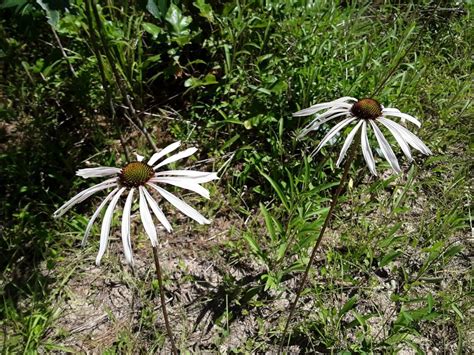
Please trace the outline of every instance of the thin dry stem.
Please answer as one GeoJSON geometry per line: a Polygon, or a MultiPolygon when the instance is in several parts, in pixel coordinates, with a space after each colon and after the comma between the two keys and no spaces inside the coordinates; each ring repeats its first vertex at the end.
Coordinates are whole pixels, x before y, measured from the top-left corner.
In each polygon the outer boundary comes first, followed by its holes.
{"type": "Polygon", "coordinates": [[[177,349],[175,345],[174,338],[169,322],[169,320],[166,305],[161,269],[158,256],[158,251],[157,246],[153,246],[153,252],[154,260],[156,268],[156,272],[159,284],[160,299],[162,308],[163,315],[168,336],[171,346],[173,354],[177,355],[178,353],[177,349]]]}

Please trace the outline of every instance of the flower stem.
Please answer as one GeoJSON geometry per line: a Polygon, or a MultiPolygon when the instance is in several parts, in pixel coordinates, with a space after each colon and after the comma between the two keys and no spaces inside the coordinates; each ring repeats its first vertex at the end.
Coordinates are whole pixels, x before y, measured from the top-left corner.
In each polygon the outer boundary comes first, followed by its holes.
{"type": "Polygon", "coordinates": [[[332,197],[331,205],[314,247],[302,278],[298,286],[295,298],[290,307],[290,311],[285,326],[282,336],[279,348],[279,353],[282,353],[286,335],[300,297],[308,277],[310,269],[314,261],[316,254],[324,235],[326,229],[330,222],[340,194],[345,185],[352,161],[354,160],[356,149],[355,150],[356,145],[354,144],[350,151],[349,156],[346,161],[344,166],[344,170],[337,188],[332,197]]]}
{"type": "Polygon", "coordinates": [[[160,298],[165,325],[170,342],[173,354],[177,355],[178,353],[177,349],[175,345],[173,334],[170,326],[168,316],[165,299],[162,275],[161,269],[158,256],[158,251],[157,246],[152,246],[153,252],[154,260],[156,268],[156,274],[158,279],[159,285],[160,298]]]}

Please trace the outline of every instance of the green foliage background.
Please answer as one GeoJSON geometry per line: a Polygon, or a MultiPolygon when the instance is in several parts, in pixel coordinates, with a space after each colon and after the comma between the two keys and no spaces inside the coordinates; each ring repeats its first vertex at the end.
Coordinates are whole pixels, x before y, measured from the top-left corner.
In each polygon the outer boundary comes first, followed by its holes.
{"type": "MultiPolygon", "coordinates": [[[[151,153],[154,147],[143,134],[145,130],[159,149],[177,138],[200,147],[200,156],[208,170],[219,170],[221,181],[213,188],[217,198],[200,207],[211,216],[221,216],[230,210],[249,222],[233,231],[223,248],[232,262],[251,260],[260,266],[260,278],[243,284],[226,274],[223,289],[230,298],[225,320],[241,318],[293,293],[291,281],[308,262],[308,250],[319,231],[340,171],[335,167],[338,143],[311,159],[309,155],[322,132],[301,143],[294,136],[307,121],[291,117],[291,113],[309,105],[343,96],[370,97],[390,72],[395,69],[376,97],[383,104],[417,116],[424,124],[418,134],[435,154],[405,167],[403,176],[384,174],[379,180],[370,176],[360,156],[352,167],[350,187],[344,191],[343,204],[332,227],[333,241],[323,247],[305,296],[318,310],[310,315],[300,314],[293,325],[293,342],[301,351],[394,352],[408,347],[418,352],[440,351],[464,353],[472,349],[472,281],[468,259],[472,255],[471,214],[472,156],[472,6],[469,2],[311,1],[294,0],[194,1],[149,0],[145,1],[54,1],[4,0],[0,6],[0,75],[0,185],[2,189],[0,238],[2,353],[66,350],[60,335],[50,336],[58,316],[53,305],[64,298],[63,290],[73,272],[60,267],[76,249],[92,205],[77,206],[76,214],[57,222],[51,218],[52,211],[68,197],[89,184],[73,177],[77,168],[91,162],[103,165],[122,165],[126,160],[125,145],[130,152],[151,153]],[[390,296],[396,319],[372,329],[371,318],[384,312],[357,308],[369,301],[383,278],[391,278],[399,286],[390,296]],[[324,300],[342,293],[345,300],[342,308],[324,300]]],[[[235,352],[271,351],[282,329],[282,319],[253,332],[235,352]]],[[[146,338],[140,346],[119,334],[110,352],[134,352],[163,347],[163,337],[146,338]]],[[[222,329],[213,349],[233,334],[218,316],[215,326],[222,329]]],[[[379,171],[386,171],[389,165],[378,160],[379,171]]]]}

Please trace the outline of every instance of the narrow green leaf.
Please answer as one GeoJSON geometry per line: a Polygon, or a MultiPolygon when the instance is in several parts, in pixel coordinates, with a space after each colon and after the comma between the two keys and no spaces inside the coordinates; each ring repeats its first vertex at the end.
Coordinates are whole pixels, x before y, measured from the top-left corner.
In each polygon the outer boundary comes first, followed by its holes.
{"type": "Polygon", "coordinates": [[[344,315],[350,310],[354,307],[358,299],[356,294],[355,296],[352,297],[347,301],[339,312],[338,316],[340,318],[344,315]]]}
{"type": "Polygon", "coordinates": [[[396,250],[384,256],[380,262],[379,263],[379,267],[384,267],[395,259],[402,254],[402,252],[398,250],[396,250]]]}
{"type": "Polygon", "coordinates": [[[260,208],[265,221],[266,227],[272,241],[275,242],[277,239],[272,217],[266,208],[263,203],[260,203],[260,208]]]}
{"type": "Polygon", "coordinates": [[[264,176],[270,183],[274,189],[281,201],[285,208],[286,208],[289,212],[291,203],[288,201],[279,184],[275,181],[268,175],[262,171],[258,168],[258,169],[262,176],[264,176]]]}

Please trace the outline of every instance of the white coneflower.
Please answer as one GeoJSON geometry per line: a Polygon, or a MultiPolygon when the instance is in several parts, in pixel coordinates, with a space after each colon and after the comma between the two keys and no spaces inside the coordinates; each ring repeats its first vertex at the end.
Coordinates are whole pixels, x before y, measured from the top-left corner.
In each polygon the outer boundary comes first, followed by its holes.
{"type": "Polygon", "coordinates": [[[316,153],[346,126],[353,123],[355,126],[348,135],[343,145],[337,164],[339,166],[359,129],[361,129],[361,145],[364,158],[371,172],[376,176],[375,161],[369,143],[367,129],[368,123],[371,126],[382,153],[392,168],[397,173],[401,171],[396,157],[390,145],[377,125],[379,123],[386,127],[394,137],[403,152],[410,162],[413,160],[409,146],[413,147],[426,155],[432,154],[428,147],[414,134],[401,125],[387,118],[389,116],[402,118],[402,122],[406,120],[420,127],[420,122],[414,117],[401,112],[395,108],[385,108],[378,102],[371,98],[365,98],[358,100],[351,97],[343,97],[333,101],[318,104],[294,113],[296,117],[312,115],[327,109],[327,111],[319,115],[308,125],[303,130],[299,135],[298,138],[305,136],[310,132],[318,129],[320,125],[330,120],[337,118],[342,118],[344,119],[334,126],[320,142],[315,151],[316,153]]]}
{"type": "Polygon", "coordinates": [[[101,203],[90,219],[86,229],[82,244],[86,243],[94,222],[104,207],[108,204],[101,227],[100,246],[96,261],[98,266],[106,250],[114,210],[121,196],[126,193],[127,197],[123,208],[121,230],[122,240],[126,261],[133,266],[133,257],[130,234],[130,224],[132,204],[137,191],[139,203],[139,213],[146,232],[154,248],[158,243],[156,230],[150,209],[167,231],[171,231],[172,227],[151,192],[156,192],[180,211],[201,224],[207,224],[211,222],[185,202],[158,185],[172,185],[195,192],[209,200],[209,191],[200,185],[218,178],[216,173],[203,172],[190,170],[160,170],[163,166],[190,156],[196,152],[196,148],[187,149],[162,160],[166,155],[174,151],[180,146],[180,142],[176,142],[155,153],[146,164],[141,156],[137,155],[137,161],[131,162],[121,169],[113,167],[102,167],[79,169],[76,174],[84,178],[99,177],[112,177],[79,193],[54,212],[54,217],[60,217],[75,205],[83,201],[101,190],[112,189],[101,203]]]}

